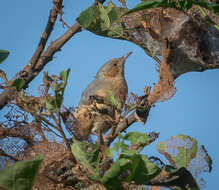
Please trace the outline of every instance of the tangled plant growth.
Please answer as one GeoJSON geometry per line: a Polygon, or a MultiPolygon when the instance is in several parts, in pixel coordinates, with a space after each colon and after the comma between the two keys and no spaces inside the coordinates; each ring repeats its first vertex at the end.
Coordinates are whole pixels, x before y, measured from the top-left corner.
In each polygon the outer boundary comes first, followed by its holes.
{"type": "MultiPolygon", "coordinates": [[[[62,0],[53,0],[53,5],[46,28],[42,35],[38,46],[33,56],[25,68],[9,81],[1,69],[1,77],[5,82],[0,95],[0,107],[8,106],[10,110],[5,116],[5,120],[0,123],[0,139],[1,143],[0,152],[0,165],[3,169],[0,173],[0,187],[6,189],[30,189],[34,187],[40,189],[125,189],[145,189],[166,187],[172,189],[199,189],[198,175],[202,172],[210,172],[212,168],[212,161],[203,145],[199,145],[195,139],[185,135],[177,135],[157,144],[157,151],[165,156],[169,163],[165,163],[157,157],[148,157],[141,152],[159,137],[159,133],[153,132],[146,134],[138,132],[122,133],[135,122],[146,123],[151,108],[156,102],[170,99],[176,92],[174,85],[175,79],[188,72],[195,71],[201,72],[205,70],[219,68],[219,59],[217,42],[219,44],[218,31],[218,5],[204,0],[197,1],[189,0],[159,0],[153,1],[145,0],[133,10],[128,10],[125,0],[119,0],[124,7],[116,7],[111,1],[108,5],[103,6],[104,1],[95,1],[93,5],[79,15],[75,24],[69,28],[67,32],[52,43],[45,49],[47,41],[52,31],[58,15],[62,18],[62,0]],[[63,105],[64,93],[67,83],[70,70],[60,72],[59,76],[54,75],[50,76],[48,72],[44,72],[43,84],[39,88],[40,96],[31,96],[24,92],[28,85],[43,69],[46,64],[52,60],[54,54],[75,34],[81,31],[82,27],[97,35],[118,39],[126,40],[136,44],[142,48],[146,54],[153,58],[158,64],[159,79],[152,90],[149,86],[145,87],[143,96],[139,96],[132,93],[128,98],[118,121],[106,135],[99,133],[97,141],[79,141],[74,138],[74,109],[67,108],[63,105]],[[16,151],[9,152],[9,146],[16,151]],[[44,158],[35,156],[43,154],[44,158]],[[14,142],[19,138],[19,143],[14,142]],[[26,159],[33,161],[21,161],[26,159]],[[11,165],[5,169],[5,165],[11,165]]],[[[120,104],[111,92],[108,99],[113,107],[120,104]]],[[[0,60],[1,64],[10,53],[5,50],[0,50],[0,60]]],[[[64,25],[67,24],[61,19],[64,25]]]]}

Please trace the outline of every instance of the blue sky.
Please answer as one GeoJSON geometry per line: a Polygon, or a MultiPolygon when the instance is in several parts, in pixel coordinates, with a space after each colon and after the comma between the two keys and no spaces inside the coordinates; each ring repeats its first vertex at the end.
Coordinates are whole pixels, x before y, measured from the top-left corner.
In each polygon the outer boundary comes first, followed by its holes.
{"type": "MultiPolygon", "coordinates": [[[[156,104],[156,107],[152,109],[146,125],[136,124],[130,128],[131,131],[136,130],[147,132],[153,131],[160,132],[160,136],[159,140],[164,140],[174,135],[183,134],[196,138],[200,144],[205,146],[213,160],[213,169],[211,173],[202,175],[207,183],[206,190],[210,190],[217,186],[217,181],[219,178],[219,153],[217,148],[218,144],[217,140],[219,132],[219,88],[218,84],[219,78],[219,70],[214,70],[201,73],[188,73],[180,77],[176,82],[177,93],[171,100],[156,104]]],[[[157,81],[157,73],[155,69],[155,62],[145,55],[144,51],[137,46],[128,42],[100,37],[86,31],[84,31],[74,36],[55,56],[53,60],[45,67],[44,71],[49,71],[50,74],[57,74],[62,70],[71,68],[71,71],[65,97],[65,105],[70,106],[77,106],[81,94],[90,81],[92,81],[98,69],[107,61],[112,58],[121,56],[130,51],[135,50],[134,54],[129,57],[126,64],[125,73],[129,91],[142,96],[144,86],[151,85],[157,81]]],[[[46,24],[50,8],[52,4],[50,0],[24,0],[20,1],[16,0],[1,1],[0,12],[1,23],[0,40],[1,44],[0,49],[8,49],[11,53],[7,61],[0,65],[0,68],[6,72],[9,79],[16,73],[23,68],[31,57],[37,45],[40,36],[46,24]]],[[[74,23],[76,18],[80,12],[93,3],[89,0],[78,1],[70,0],[64,0],[64,19],[70,26],[74,23]]],[[[62,28],[61,23],[58,21],[52,34],[49,40],[50,42],[55,39],[68,29],[62,28]]],[[[33,94],[37,95],[37,88],[42,80],[42,72],[30,85],[27,91],[33,94]]],[[[146,154],[150,155],[157,155],[155,148],[156,143],[152,143],[151,147],[145,150],[146,154]]],[[[129,8],[134,6],[134,1],[127,0],[129,8]]],[[[0,116],[2,117],[5,110],[2,110],[0,116]]],[[[163,159],[165,157],[159,156],[163,159]]]]}

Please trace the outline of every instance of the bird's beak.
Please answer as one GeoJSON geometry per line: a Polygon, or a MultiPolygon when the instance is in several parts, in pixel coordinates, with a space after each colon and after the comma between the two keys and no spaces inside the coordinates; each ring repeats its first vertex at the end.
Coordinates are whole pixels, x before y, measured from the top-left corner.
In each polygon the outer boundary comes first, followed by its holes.
{"type": "Polygon", "coordinates": [[[126,59],[133,53],[132,51],[126,54],[122,57],[122,63],[125,63],[126,59]]]}

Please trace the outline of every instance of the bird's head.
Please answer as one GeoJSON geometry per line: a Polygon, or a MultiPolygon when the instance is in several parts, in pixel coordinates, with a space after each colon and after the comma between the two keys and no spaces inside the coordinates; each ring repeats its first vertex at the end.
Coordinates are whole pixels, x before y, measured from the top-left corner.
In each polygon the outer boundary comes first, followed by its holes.
{"type": "Polygon", "coordinates": [[[109,79],[120,78],[124,77],[124,65],[126,60],[128,56],[132,54],[132,52],[127,53],[127,54],[120,58],[116,58],[112,59],[107,62],[101,67],[97,73],[96,78],[100,78],[105,79],[105,78],[109,79]]]}

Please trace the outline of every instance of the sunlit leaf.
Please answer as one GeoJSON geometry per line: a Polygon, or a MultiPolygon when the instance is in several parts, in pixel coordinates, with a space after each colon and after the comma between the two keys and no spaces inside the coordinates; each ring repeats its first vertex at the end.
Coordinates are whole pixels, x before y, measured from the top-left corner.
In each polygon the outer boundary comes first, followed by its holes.
{"type": "Polygon", "coordinates": [[[32,187],[37,174],[41,163],[42,163],[43,159],[43,157],[41,156],[39,156],[34,159],[35,160],[29,161],[19,161],[12,165],[4,169],[0,172],[0,187],[4,188],[8,190],[31,190],[32,187]]]}
{"type": "Polygon", "coordinates": [[[77,19],[78,23],[84,28],[98,35],[111,37],[115,37],[120,38],[123,34],[123,28],[121,24],[117,24],[114,22],[118,20],[118,16],[113,3],[111,1],[107,6],[103,6],[100,4],[96,6],[92,6],[87,9],[83,11],[77,19]]]}
{"type": "Polygon", "coordinates": [[[137,144],[144,144],[146,145],[150,143],[150,137],[146,134],[138,132],[131,132],[127,133],[124,137],[125,140],[129,140],[130,141],[132,145],[137,144]]]}
{"type": "Polygon", "coordinates": [[[88,8],[80,14],[80,15],[77,19],[78,23],[82,25],[85,28],[89,28],[95,21],[98,16],[99,16],[98,7],[94,6],[92,6],[88,8]]]}

